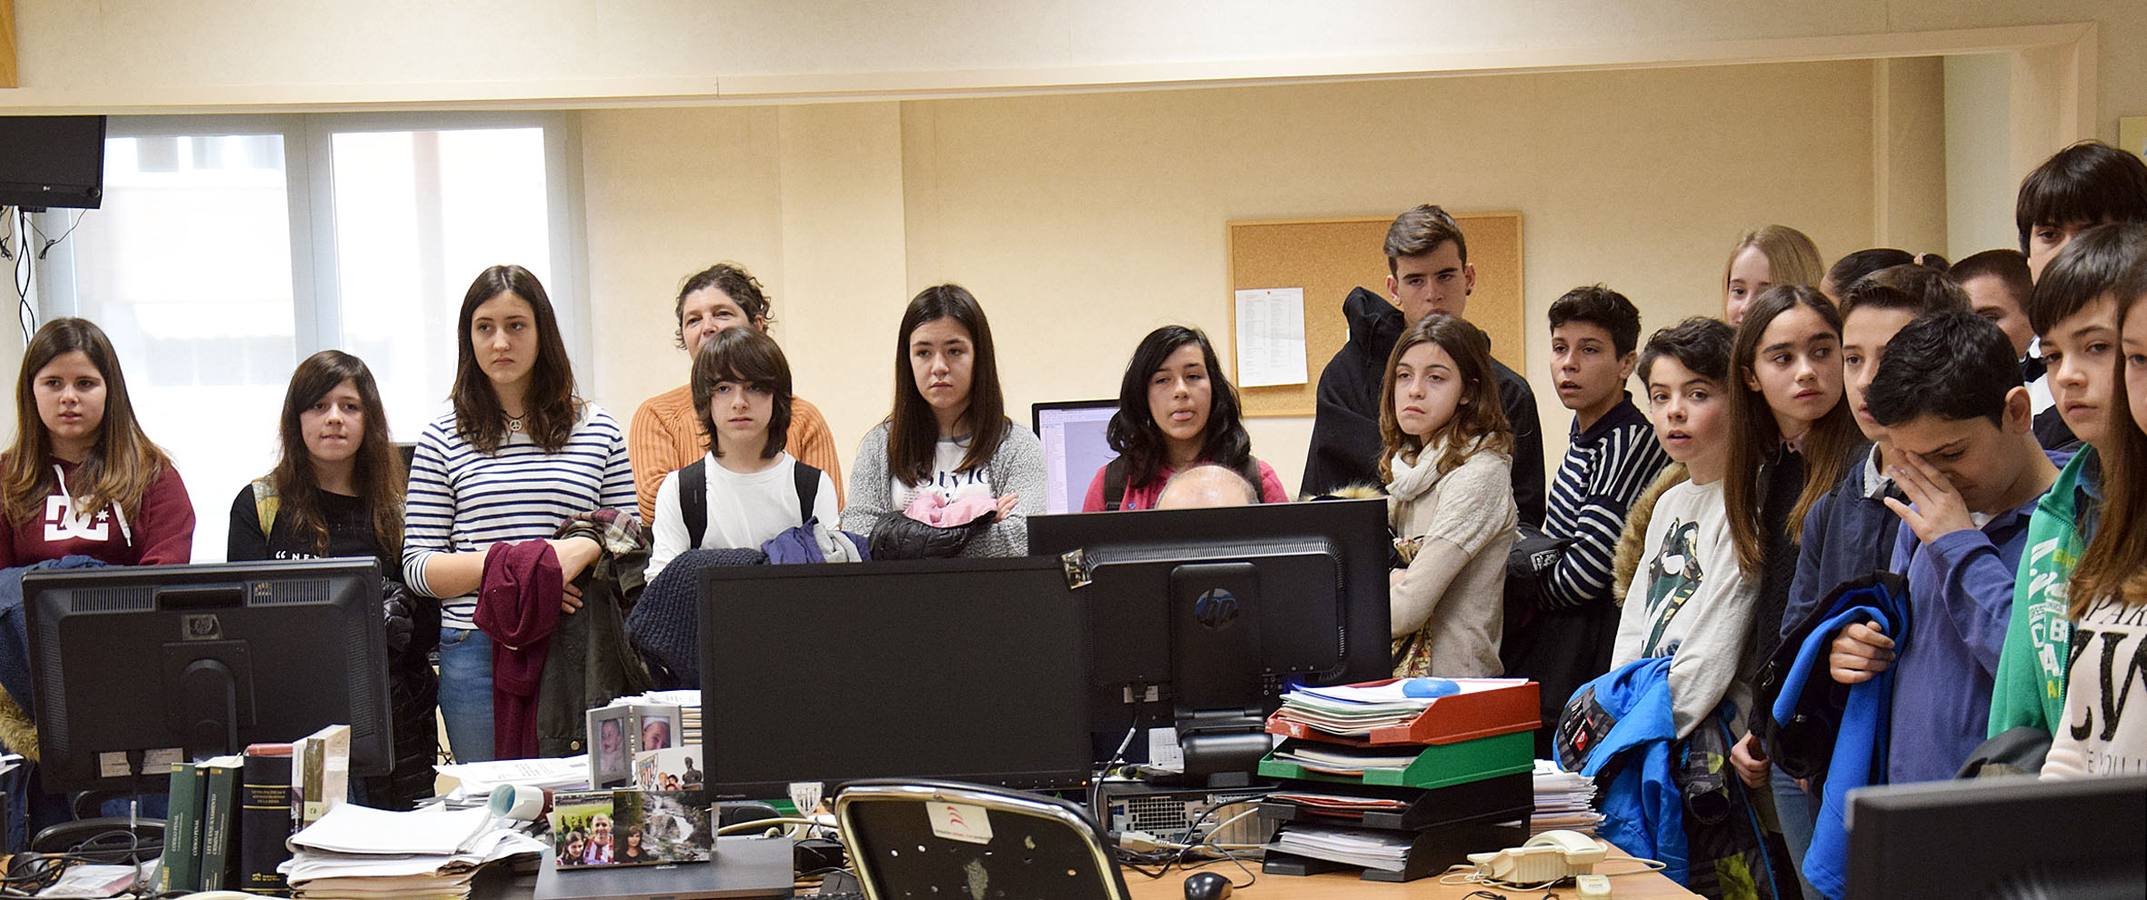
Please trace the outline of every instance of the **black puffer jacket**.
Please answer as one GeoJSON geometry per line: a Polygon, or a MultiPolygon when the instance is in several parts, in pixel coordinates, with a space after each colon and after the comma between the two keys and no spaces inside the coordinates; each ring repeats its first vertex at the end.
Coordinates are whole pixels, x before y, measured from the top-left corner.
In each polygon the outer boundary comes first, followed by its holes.
{"type": "Polygon", "coordinates": [[[437,600],[407,591],[401,583],[385,581],[383,598],[388,656],[394,758],[391,774],[360,779],[368,805],[391,810],[410,810],[418,800],[434,796],[437,731],[436,716],[438,680],[429,657],[440,641],[440,611],[437,600]]]}

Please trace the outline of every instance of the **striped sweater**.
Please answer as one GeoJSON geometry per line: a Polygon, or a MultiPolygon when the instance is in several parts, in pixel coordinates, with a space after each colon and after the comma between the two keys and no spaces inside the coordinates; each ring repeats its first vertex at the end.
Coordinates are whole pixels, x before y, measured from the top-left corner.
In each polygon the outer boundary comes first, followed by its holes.
{"type": "MultiPolygon", "coordinates": [[[[459,432],[452,411],[427,424],[416,446],[409,476],[402,561],[405,582],[419,594],[439,596],[424,580],[425,561],[437,553],[479,551],[497,542],[549,539],[569,516],[599,508],[638,509],[623,429],[612,417],[590,403],[562,449],[556,454],[545,454],[526,433],[513,432],[494,454],[480,454],[459,432]]],[[[472,629],[475,594],[441,598],[443,627],[472,629]]]]}
{"type": "Polygon", "coordinates": [[[1601,602],[1613,597],[1613,556],[1631,504],[1670,461],[1658,443],[1649,422],[1628,396],[1584,432],[1575,434],[1551,487],[1544,532],[1549,538],[1570,541],[1545,579],[1545,599],[1551,606],[1567,608],[1601,602]]]}

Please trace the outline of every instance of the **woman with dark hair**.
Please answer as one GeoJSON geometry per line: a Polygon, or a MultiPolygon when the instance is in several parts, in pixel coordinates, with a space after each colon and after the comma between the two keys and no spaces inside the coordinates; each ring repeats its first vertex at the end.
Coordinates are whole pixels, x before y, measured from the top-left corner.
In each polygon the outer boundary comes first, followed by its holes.
{"type": "Polygon", "coordinates": [[[366,556],[380,559],[384,576],[399,579],[404,507],[405,471],[389,435],[386,416],[374,377],[362,359],[337,350],[324,350],[304,360],[291,376],[279,423],[279,459],[273,471],[243,487],[233,501],[227,549],[230,561],[366,556]]]}
{"type": "Polygon", "coordinates": [[[1119,409],[1108,424],[1108,444],[1120,455],[1092,478],[1081,511],[1152,509],[1164,483],[1176,472],[1209,462],[1237,471],[1259,487],[1262,503],[1288,502],[1289,495],[1270,465],[1251,456],[1250,439],[1240,420],[1240,403],[1235,389],[1228,380],[1206,335],[1197,329],[1168,324],[1149,333],[1138,346],[1122,378],[1119,409]]]}
{"type": "Polygon", "coordinates": [[[1395,542],[1407,563],[1390,574],[1392,656],[1397,676],[1497,676],[1504,672],[1499,655],[1503,618],[1504,565],[1517,535],[1518,509],[1511,490],[1511,457],[1515,441],[1500,401],[1487,334],[1458,317],[1432,313],[1405,331],[1391,353],[1380,396],[1381,474],[1386,483],[1395,542]]]}
{"type": "Polygon", "coordinates": [[[0,567],[16,567],[82,554],[115,566],[189,563],[195,516],[185,486],[168,456],[145,436],[136,418],[117,355],[105,332],[88,320],[70,317],[51,320],[37,330],[24,350],[16,391],[15,442],[0,460],[0,500],[4,500],[6,527],[0,542],[0,567]]]}
{"type": "Polygon", "coordinates": [[[391,773],[361,780],[360,789],[368,806],[402,810],[433,794],[438,682],[428,658],[438,641],[439,615],[436,601],[414,596],[400,583],[406,474],[391,437],[375,377],[361,359],[341,351],[324,350],[304,360],[292,374],[279,423],[280,456],[273,471],[241,488],[232,504],[226,554],[231,561],[336,557],[373,557],[382,567],[395,747],[391,773]]]}
{"type": "MultiPolygon", "coordinates": [[[[1046,476],[1039,439],[1006,418],[989,322],[973,294],[956,284],[927,287],[909,303],[898,331],[893,409],[890,416],[864,437],[854,464],[842,528],[871,538],[873,558],[883,557],[882,527],[911,528],[902,521],[922,525],[909,515],[920,502],[943,511],[968,507],[983,530],[959,542],[958,554],[969,557],[1023,556],[1027,551],[1026,516],[1043,512],[1046,476]]],[[[923,549],[917,555],[934,555],[935,550],[923,549]]]]}
{"type": "Polygon", "coordinates": [[[522,266],[489,267],[472,282],[459,309],[457,325],[458,362],[450,412],[428,424],[416,445],[407,497],[401,569],[406,583],[418,594],[441,599],[440,707],[454,754],[460,762],[493,758],[492,642],[472,621],[489,548],[498,542],[552,541],[565,585],[561,611],[571,614],[581,606],[574,580],[597,559],[602,548],[591,538],[552,539],[563,523],[576,514],[603,508],[631,511],[637,506],[623,430],[611,416],[579,396],[551,302],[537,278],[522,266]]]}

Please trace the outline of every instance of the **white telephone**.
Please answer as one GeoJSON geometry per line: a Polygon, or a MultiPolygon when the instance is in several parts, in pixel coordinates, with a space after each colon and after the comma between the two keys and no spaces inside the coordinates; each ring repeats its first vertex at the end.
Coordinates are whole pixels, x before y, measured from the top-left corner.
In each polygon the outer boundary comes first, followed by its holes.
{"type": "Polygon", "coordinates": [[[1576,876],[1592,873],[1593,867],[1607,857],[1607,846],[1594,838],[1569,830],[1551,830],[1530,838],[1524,845],[1495,852],[1469,854],[1468,860],[1476,865],[1478,877],[1514,884],[1534,885],[1552,883],[1576,876]]]}

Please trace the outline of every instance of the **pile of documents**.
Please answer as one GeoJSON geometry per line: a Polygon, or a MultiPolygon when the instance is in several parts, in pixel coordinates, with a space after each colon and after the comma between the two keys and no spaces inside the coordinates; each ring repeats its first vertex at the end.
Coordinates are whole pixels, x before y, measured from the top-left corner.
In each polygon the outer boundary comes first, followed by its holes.
{"type": "Polygon", "coordinates": [[[483,865],[513,858],[539,856],[548,850],[544,842],[512,828],[499,826],[485,808],[451,809],[441,804],[408,812],[391,812],[345,803],[289,839],[295,855],[282,866],[296,897],[307,900],[370,900],[374,898],[437,898],[459,900],[470,896],[472,880],[483,865]]]}
{"type": "Polygon", "coordinates": [[[1319,815],[1356,818],[1367,812],[1403,812],[1411,805],[1405,800],[1311,791],[1281,790],[1267,795],[1270,801],[1294,804],[1308,812],[1319,815]]]}
{"type": "Polygon", "coordinates": [[[435,766],[437,773],[456,779],[456,785],[444,798],[448,806],[455,808],[481,807],[487,804],[493,790],[503,784],[546,789],[553,791],[585,790],[589,787],[587,755],[571,757],[504,760],[435,766]]]}
{"type": "Polygon", "coordinates": [[[1268,849],[1300,856],[1366,868],[1393,871],[1403,870],[1417,836],[1407,832],[1340,827],[1295,825],[1280,832],[1268,849]]]}
{"type": "Polygon", "coordinates": [[[1309,771],[1330,775],[1361,776],[1368,770],[1402,770],[1416,760],[1422,748],[1411,746],[1358,748],[1353,746],[1295,742],[1287,743],[1273,753],[1273,759],[1296,763],[1309,771]]]}
{"type": "Polygon", "coordinates": [[[1437,699],[1421,686],[1410,687],[1418,682],[1451,682],[1444,679],[1406,679],[1375,687],[1349,686],[1298,688],[1284,694],[1277,718],[1297,722],[1326,733],[1346,737],[1365,737],[1376,729],[1408,724],[1414,720],[1437,699]]]}
{"type": "Polygon", "coordinates": [[[1535,761],[1534,776],[1535,807],[1530,822],[1531,835],[1554,829],[1571,830],[1593,835],[1602,821],[1602,815],[1594,809],[1595,784],[1590,778],[1561,770],[1554,761],[1539,759],[1535,761]]]}

